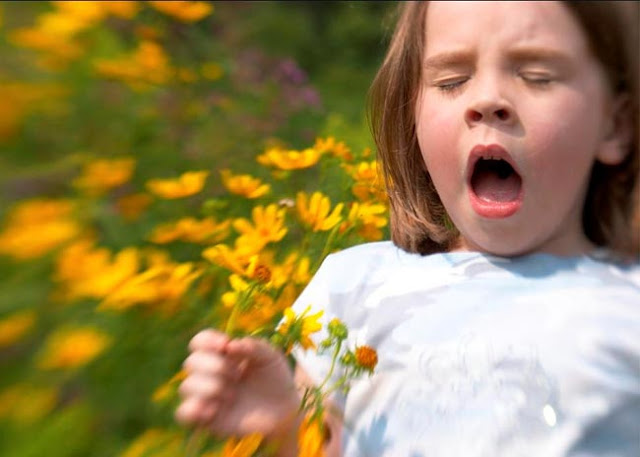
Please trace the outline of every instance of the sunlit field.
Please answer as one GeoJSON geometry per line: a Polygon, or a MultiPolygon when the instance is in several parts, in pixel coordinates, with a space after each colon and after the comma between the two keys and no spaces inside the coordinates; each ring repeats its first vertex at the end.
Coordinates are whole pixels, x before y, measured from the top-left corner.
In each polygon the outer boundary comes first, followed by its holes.
{"type": "MultiPolygon", "coordinates": [[[[298,3],[118,2],[0,2],[0,385],[0,455],[9,457],[114,456],[253,456],[260,445],[261,436],[239,437],[223,442],[179,427],[173,418],[188,342],[195,333],[209,325],[235,336],[250,335],[266,338],[287,353],[295,344],[316,351],[308,336],[318,329],[318,315],[295,315],[288,309],[328,254],[359,243],[388,238],[387,204],[365,115],[366,93],[388,39],[392,7],[383,3],[298,3]]],[[[372,348],[342,348],[340,363],[351,377],[376,366],[372,348]]],[[[313,447],[317,431],[309,427],[302,455],[317,455],[313,447]]],[[[334,326],[332,345],[339,345],[342,329],[334,326]]]]}

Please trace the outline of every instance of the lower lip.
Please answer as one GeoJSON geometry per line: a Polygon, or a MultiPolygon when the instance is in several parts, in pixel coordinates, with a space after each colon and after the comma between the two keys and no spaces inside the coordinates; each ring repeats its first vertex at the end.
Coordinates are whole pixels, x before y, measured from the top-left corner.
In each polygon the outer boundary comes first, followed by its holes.
{"type": "Polygon", "coordinates": [[[506,218],[511,216],[517,212],[522,205],[522,195],[520,194],[516,200],[502,202],[488,201],[481,199],[470,189],[469,190],[470,202],[473,210],[482,217],[494,219],[506,218]]]}

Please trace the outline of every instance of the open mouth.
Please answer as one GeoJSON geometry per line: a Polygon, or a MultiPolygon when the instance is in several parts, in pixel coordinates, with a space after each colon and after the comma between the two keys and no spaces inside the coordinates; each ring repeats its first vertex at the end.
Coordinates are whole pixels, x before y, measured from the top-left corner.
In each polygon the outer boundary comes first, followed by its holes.
{"type": "Polygon", "coordinates": [[[489,202],[502,202],[513,201],[519,197],[522,181],[519,175],[508,162],[502,159],[488,158],[490,159],[479,158],[475,164],[471,178],[471,186],[473,191],[479,199],[489,202]]]}
{"type": "Polygon", "coordinates": [[[511,158],[504,148],[498,145],[478,145],[472,149],[469,162],[470,168],[468,173],[471,199],[472,206],[477,213],[484,217],[497,218],[507,217],[518,211],[522,202],[522,179],[515,167],[511,158]]]}

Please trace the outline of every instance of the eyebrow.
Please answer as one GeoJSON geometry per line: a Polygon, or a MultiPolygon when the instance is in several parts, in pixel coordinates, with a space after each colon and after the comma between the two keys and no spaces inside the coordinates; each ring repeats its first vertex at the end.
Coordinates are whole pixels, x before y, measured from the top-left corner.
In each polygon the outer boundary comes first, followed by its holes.
{"type": "MultiPolygon", "coordinates": [[[[508,59],[517,62],[525,62],[548,61],[564,64],[568,64],[570,60],[569,55],[561,51],[549,48],[541,47],[522,47],[518,48],[509,49],[506,54],[508,59]]],[[[463,50],[458,51],[449,51],[434,55],[424,60],[424,69],[428,71],[431,70],[437,70],[448,67],[467,65],[475,59],[475,52],[463,50]]]]}
{"type": "Polygon", "coordinates": [[[566,64],[570,62],[570,56],[564,52],[550,48],[532,47],[523,47],[521,48],[515,48],[508,51],[507,54],[508,58],[514,61],[520,62],[533,61],[547,61],[566,64]]]}
{"type": "Polygon", "coordinates": [[[444,67],[457,66],[467,64],[475,59],[475,53],[468,51],[451,51],[445,52],[426,58],[424,62],[424,70],[436,70],[444,67]]]}

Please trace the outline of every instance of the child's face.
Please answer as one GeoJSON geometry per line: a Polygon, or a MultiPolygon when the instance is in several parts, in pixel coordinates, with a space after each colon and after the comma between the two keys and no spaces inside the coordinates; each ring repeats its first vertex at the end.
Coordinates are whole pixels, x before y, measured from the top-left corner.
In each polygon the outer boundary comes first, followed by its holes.
{"type": "Polygon", "coordinates": [[[423,78],[416,110],[417,136],[424,160],[440,197],[454,223],[462,234],[463,248],[490,252],[501,255],[514,255],[529,252],[549,252],[563,255],[587,252],[591,247],[582,230],[581,217],[591,167],[596,159],[611,163],[617,160],[610,153],[612,99],[601,67],[589,51],[586,38],[578,22],[560,2],[431,2],[427,9],[423,78]]]}

